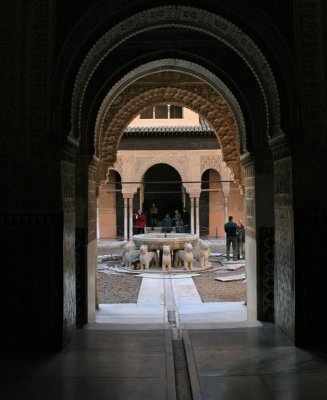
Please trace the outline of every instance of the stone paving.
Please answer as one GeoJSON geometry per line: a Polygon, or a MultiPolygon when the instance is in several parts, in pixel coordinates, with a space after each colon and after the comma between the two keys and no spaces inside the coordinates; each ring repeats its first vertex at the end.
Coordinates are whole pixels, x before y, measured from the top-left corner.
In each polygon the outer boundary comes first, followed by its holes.
{"type": "MultiPolygon", "coordinates": [[[[137,275],[142,281],[138,299],[136,304],[100,304],[100,309],[95,317],[97,322],[113,324],[122,324],[127,326],[131,324],[160,324],[164,325],[168,323],[168,312],[174,313],[174,319],[178,328],[180,324],[195,323],[215,323],[238,322],[247,320],[246,306],[241,302],[231,302],[219,303],[211,302],[203,303],[192,278],[199,273],[186,273],[182,270],[177,273],[164,274],[156,271],[127,271],[137,275]]],[[[99,252],[119,260],[119,243],[102,241],[99,245],[99,252]]],[[[221,260],[222,252],[224,245],[224,240],[211,240],[213,258],[221,260]]],[[[243,264],[239,262],[223,262],[219,268],[237,270],[243,264]]],[[[126,269],[118,264],[110,270],[115,273],[126,273],[126,269]]],[[[244,279],[244,274],[239,274],[244,279]]]]}

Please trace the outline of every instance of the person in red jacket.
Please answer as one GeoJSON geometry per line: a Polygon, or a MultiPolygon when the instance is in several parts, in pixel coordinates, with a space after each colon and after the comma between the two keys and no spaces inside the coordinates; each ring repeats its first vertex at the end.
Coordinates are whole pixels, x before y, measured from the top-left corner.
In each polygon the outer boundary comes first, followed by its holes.
{"type": "Polygon", "coordinates": [[[137,233],[140,234],[141,234],[145,233],[146,221],[146,217],[144,213],[140,210],[139,209],[136,215],[135,213],[135,217],[137,229],[137,233]]]}

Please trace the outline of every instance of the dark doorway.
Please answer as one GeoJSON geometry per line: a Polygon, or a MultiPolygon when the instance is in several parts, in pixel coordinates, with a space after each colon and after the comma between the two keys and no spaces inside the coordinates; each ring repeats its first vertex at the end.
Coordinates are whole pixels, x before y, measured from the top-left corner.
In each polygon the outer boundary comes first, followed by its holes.
{"type": "Polygon", "coordinates": [[[152,204],[155,203],[158,209],[158,220],[162,220],[167,212],[173,217],[174,210],[177,209],[182,210],[183,206],[183,193],[181,177],[175,169],[166,164],[158,164],[148,169],[144,176],[144,211],[148,213],[152,204]]]}

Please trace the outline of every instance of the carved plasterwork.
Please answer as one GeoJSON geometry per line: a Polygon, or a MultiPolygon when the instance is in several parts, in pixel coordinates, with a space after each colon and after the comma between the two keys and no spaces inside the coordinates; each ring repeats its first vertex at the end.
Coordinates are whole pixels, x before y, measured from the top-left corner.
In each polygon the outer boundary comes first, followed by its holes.
{"type": "Polygon", "coordinates": [[[122,175],[123,169],[123,160],[121,156],[117,156],[117,160],[116,161],[113,165],[113,166],[108,169],[108,171],[109,173],[109,170],[113,170],[117,171],[120,175],[122,175]]]}
{"type": "Polygon", "coordinates": [[[214,169],[220,174],[221,180],[228,180],[233,181],[234,179],[234,175],[231,169],[227,167],[225,162],[223,161],[221,153],[216,155],[206,156],[201,156],[200,160],[201,170],[201,174],[207,170],[210,169],[214,169]]]}
{"type": "Polygon", "coordinates": [[[180,176],[181,181],[187,193],[194,195],[201,193],[201,178],[203,173],[208,167],[217,170],[222,178],[229,182],[222,183],[223,189],[229,188],[230,174],[231,172],[222,159],[221,154],[221,150],[197,150],[185,151],[181,153],[177,150],[154,150],[150,153],[146,150],[137,151],[121,150],[118,154],[118,162],[108,169],[108,171],[113,170],[120,171],[123,192],[128,193],[135,193],[142,185],[146,172],[155,165],[164,164],[168,165],[176,170],[180,176]],[[212,161],[208,163],[204,163],[205,158],[212,161]]]}
{"type": "Polygon", "coordinates": [[[190,30],[196,30],[215,38],[235,51],[248,66],[256,79],[261,90],[264,101],[267,121],[267,136],[272,137],[274,133],[279,133],[280,118],[277,86],[270,66],[260,50],[250,37],[229,21],[205,10],[189,7],[172,5],[145,10],[128,18],[115,26],[98,40],[89,52],[83,62],[76,78],[73,92],[72,105],[72,124],[73,134],[78,136],[80,119],[85,95],[88,85],[93,75],[104,58],[108,56],[114,49],[127,40],[141,32],[153,30],[159,27],[175,27],[190,30]]]}
{"type": "Polygon", "coordinates": [[[287,139],[283,133],[280,134],[280,135],[274,138],[269,141],[269,145],[273,156],[273,159],[276,160],[283,159],[291,156],[290,149],[290,147],[287,141],[287,139]]]}
{"type": "Polygon", "coordinates": [[[147,81],[152,81],[151,86],[161,86],[162,84],[154,84],[157,80],[169,82],[171,86],[184,85],[196,84],[197,88],[197,92],[211,100],[210,95],[213,91],[222,97],[230,108],[235,119],[240,138],[242,152],[246,151],[246,140],[245,123],[241,109],[235,97],[225,84],[216,76],[206,69],[199,65],[186,60],[176,59],[160,59],[142,65],[132,70],[116,83],[106,96],[102,103],[97,116],[95,130],[95,144],[96,154],[99,153],[99,145],[108,120],[114,107],[121,107],[124,101],[128,98],[132,98],[133,94],[140,93],[141,89],[139,85],[147,81]]]}
{"type": "Polygon", "coordinates": [[[185,106],[205,117],[216,132],[218,140],[222,149],[225,162],[239,160],[239,136],[235,120],[232,112],[223,98],[216,92],[212,89],[206,92],[206,97],[199,93],[197,87],[160,87],[148,90],[142,87],[138,88],[131,87],[126,94],[127,97],[123,103],[120,96],[118,96],[105,117],[105,129],[99,152],[102,160],[109,163],[113,163],[116,158],[117,147],[121,136],[132,119],[142,110],[158,104],[171,103],[185,106]]]}
{"type": "Polygon", "coordinates": [[[134,177],[139,180],[143,180],[144,175],[148,169],[155,165],[160,164],[165,164],[169,165],[175,169],[179,174],[181,176],[181,180],[184,181],[188,180],[188,165],[185,161],[185,156],[171,158],[167,159],[167,156],[151,158],[146,158],[138,159],[135,166],[137,173],[134,177]]]}

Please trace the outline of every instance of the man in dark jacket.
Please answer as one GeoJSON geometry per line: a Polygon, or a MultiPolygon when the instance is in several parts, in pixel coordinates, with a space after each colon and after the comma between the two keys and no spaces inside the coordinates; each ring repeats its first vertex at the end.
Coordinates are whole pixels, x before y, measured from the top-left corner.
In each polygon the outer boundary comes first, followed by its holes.
{"type": "Polygon", "coordinates": [[[224,228],[226,235],[226,245],[227,261],[229,261],[230,257],[230,246],[232,243],[233,256],[233,260],[237,260],[237,238],[236,233],[237,227],[236,223],[233,222],[233,216],[229,216],[228,218],[228,222],[224,224],[224,228]]]}
{"type": "Polygon", "coordinates": [[[169,233],[172,231],[173,224],[173,220],[168,213],[163,220],[162,225],[162,232],[169,233]]]}

